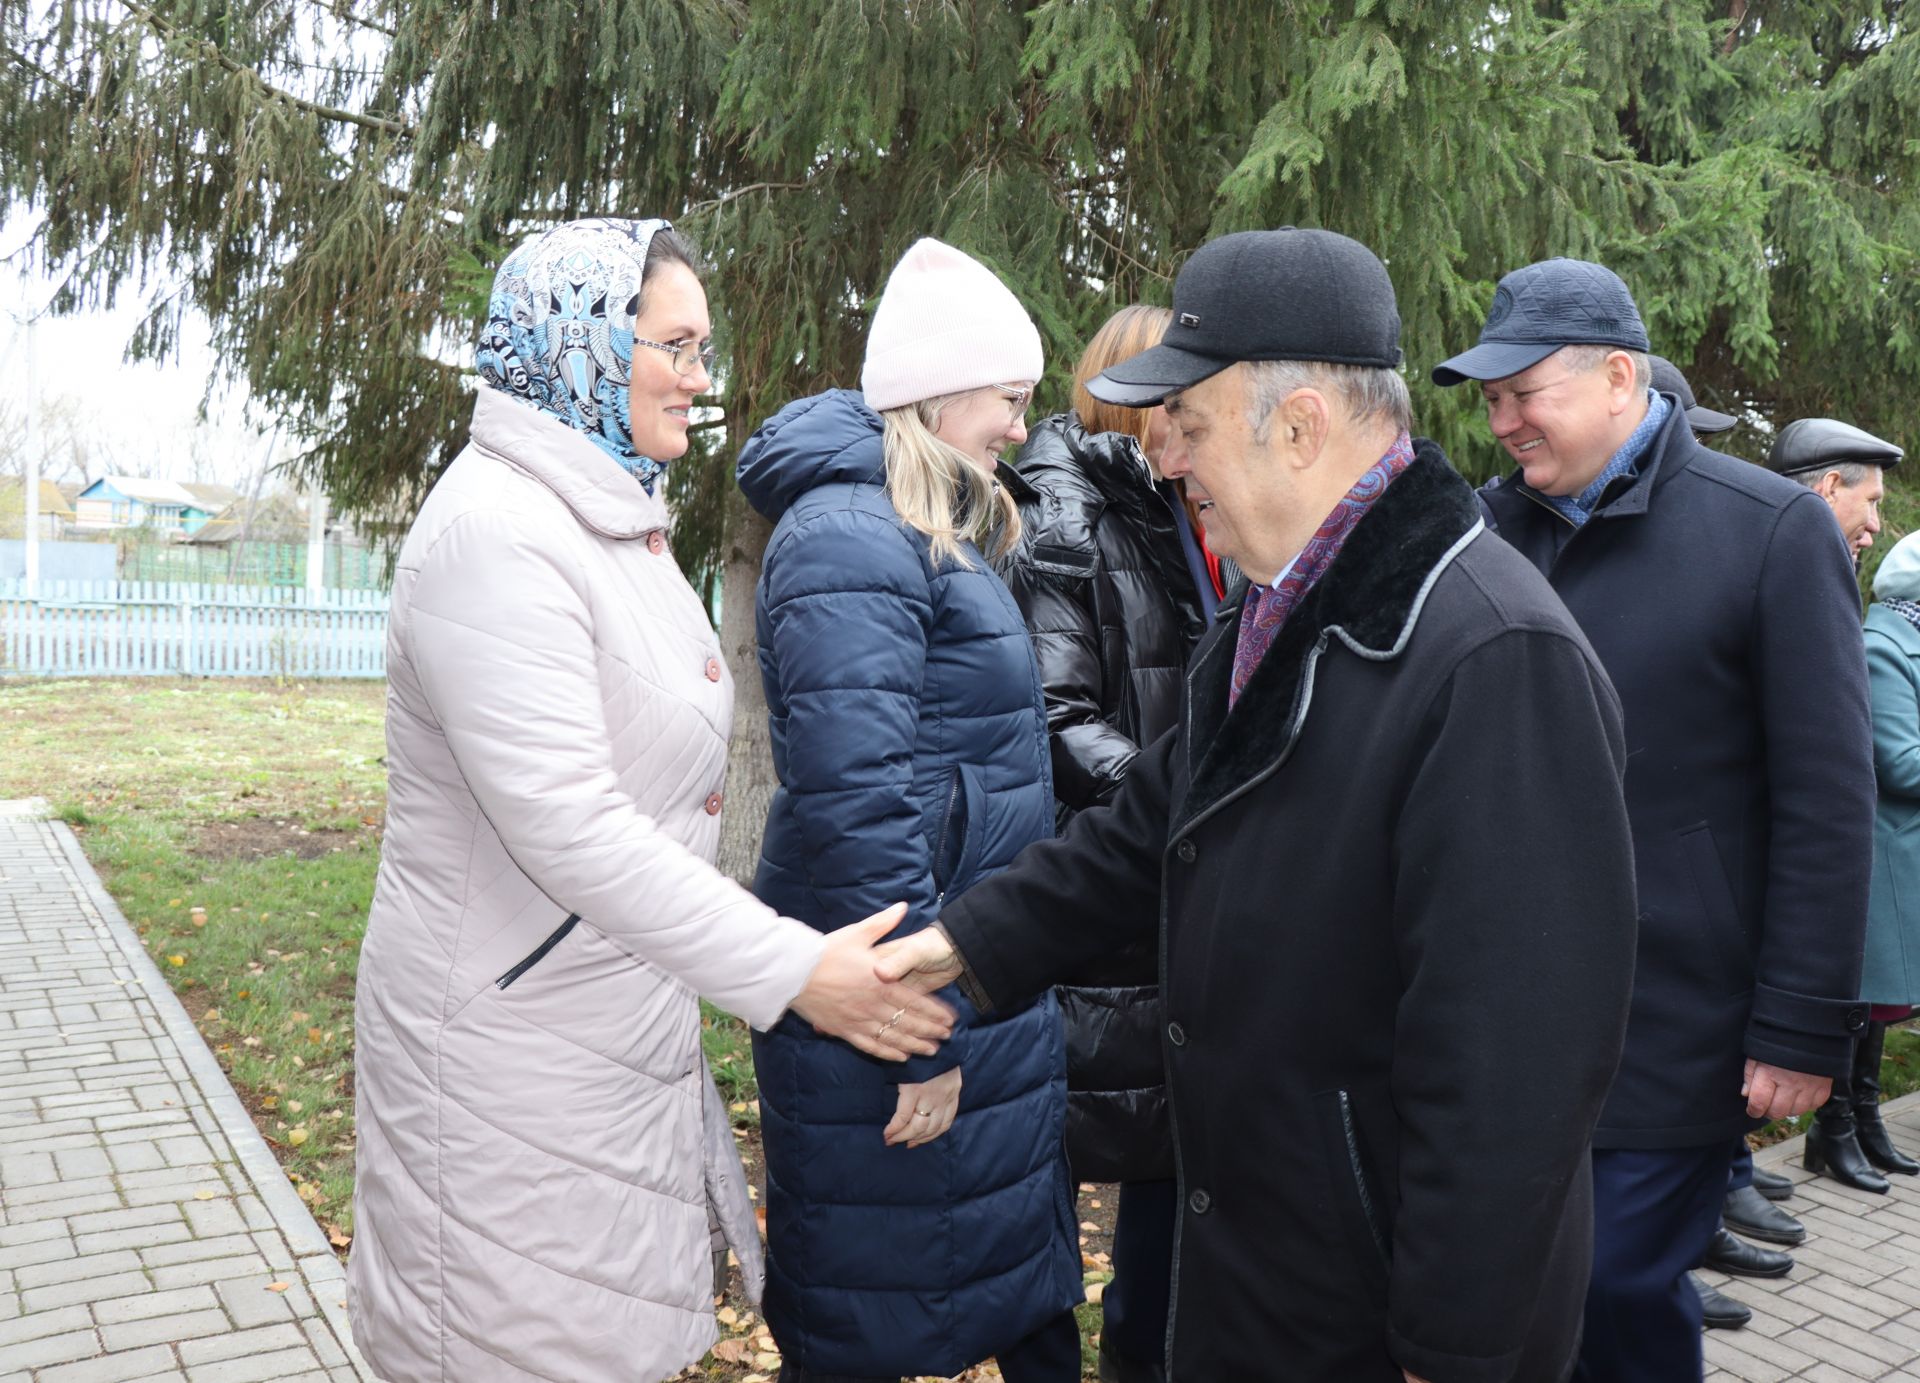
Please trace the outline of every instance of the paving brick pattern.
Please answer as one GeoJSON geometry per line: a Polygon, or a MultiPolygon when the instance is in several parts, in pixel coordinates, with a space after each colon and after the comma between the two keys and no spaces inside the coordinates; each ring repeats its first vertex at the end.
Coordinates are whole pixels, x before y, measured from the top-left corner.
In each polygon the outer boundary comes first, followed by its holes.
{"type": "MultiPolygon", "coordinates": [[[[1807,1226],[1807,1243],[1792,1251],[1797,1265],[1787,1277],[1769,1281],[1704,1274],[1705,1278],[1754,1310],[1753,1322],[1740,1331],[1707,1331],[1705,1347],[1708,1383],[1778,1383],[1782,1380],[1807,1380],[1811,1383],[1861,1383],[1865,1380],[1901,1380],[1920,1383],[1920,1183],[1920,1178],[1892,1176],[1889,1196],[1870,1195],[1807,1173],[1801,1165],[1802,1139],[1763,1152],[1756,1161],[1796,1180],[1795,1194],[1783,1206],[1807,1226]]],[[[1909,1153],[1920,1151],[1920,1094],[1886,1105],[1884,1112],[1898,1144],[1909,1153]]]]}
{"type": "Polygon", "coordinates": [[[287,1182],[199,1035],[62,825],[0,810],[0,1383],[253,1383],[257,1380],[350,1383],[372,1378],[352,1351],[346,1328],[343,1272],[325,1238],[287,1182]]]}

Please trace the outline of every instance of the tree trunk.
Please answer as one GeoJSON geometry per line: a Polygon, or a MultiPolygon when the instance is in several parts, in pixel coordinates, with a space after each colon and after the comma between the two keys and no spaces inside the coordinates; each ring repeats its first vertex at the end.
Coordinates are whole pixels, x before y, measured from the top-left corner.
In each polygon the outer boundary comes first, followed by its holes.
{"type": "Polygon", "coordinates": [[[763,687],[758,666],[755,630],[755,593],[771,525],[750,506],[737,488],[729,487],[722,583],[720,642],[734,680],[734,712],[724,811],[717,862],[718,869],[744,885],[750,884],[758,862],[762,835],[776,781],[763,687]]]}

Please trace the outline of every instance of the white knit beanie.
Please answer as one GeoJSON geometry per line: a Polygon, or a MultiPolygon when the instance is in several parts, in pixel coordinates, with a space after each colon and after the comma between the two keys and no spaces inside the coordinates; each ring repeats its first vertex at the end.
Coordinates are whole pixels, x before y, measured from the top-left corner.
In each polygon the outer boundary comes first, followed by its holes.
{"type": "Polygon", "coordinates": [[[877,412],[997,383],[1037,382],[1043,372],[1043,350],[1039,331],[1012,292],[989,269],[960,250],[930,237],[915,242],[891,273],[874,314],[862,374],[862,387],[868,404],[877,412]]]}

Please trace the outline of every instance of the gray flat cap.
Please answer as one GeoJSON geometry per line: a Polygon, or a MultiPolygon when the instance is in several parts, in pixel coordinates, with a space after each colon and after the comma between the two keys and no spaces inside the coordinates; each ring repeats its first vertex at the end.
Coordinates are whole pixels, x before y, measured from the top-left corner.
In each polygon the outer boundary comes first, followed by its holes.
{"type": "Polygon", "coordinates": [[[1891,468],[1903,458],[1902,449],[1861,429],[1835,419],[1810,418],[1793,421],[1780,431],[1768,458],[1768,468],[1780,473],[1788,474],[1825,466],[1860,464],[1891,468]]]}

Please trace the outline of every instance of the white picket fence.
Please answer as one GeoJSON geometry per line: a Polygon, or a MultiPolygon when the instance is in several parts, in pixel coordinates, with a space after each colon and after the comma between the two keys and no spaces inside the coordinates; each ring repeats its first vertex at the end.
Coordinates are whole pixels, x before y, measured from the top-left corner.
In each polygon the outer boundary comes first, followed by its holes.
{"type": "Polygon", "coordinates": [[[385,591],[329,590],[320,593],[272,587],[127,581],[41,582],[36,596],[29,599],[23,580],[0,580],[0,676],[199,676],[214,677],[377,678],[385,676],[384,652],[389,599],[385,591]]]}

